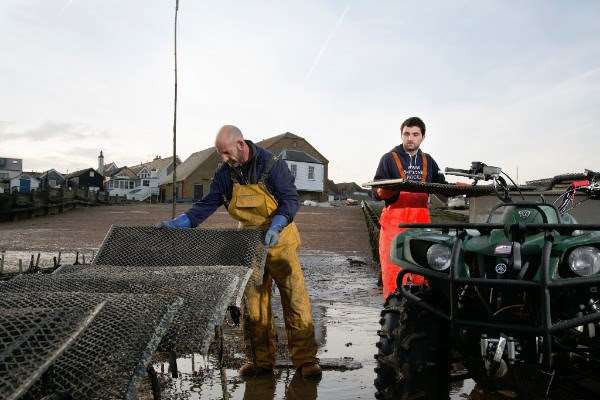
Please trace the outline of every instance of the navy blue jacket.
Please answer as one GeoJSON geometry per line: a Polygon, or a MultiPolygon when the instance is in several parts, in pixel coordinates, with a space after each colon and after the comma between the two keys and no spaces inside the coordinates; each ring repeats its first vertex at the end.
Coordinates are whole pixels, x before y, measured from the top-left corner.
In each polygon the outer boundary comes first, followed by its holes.
{"type": "MultiPolygon", "coordinates": [[[[405,171],[405,179],[415,181],[421,181],[422,177],[422,152],[419,148],[418,153],[413,156],[406,152],[401,144],[393,149],[399,156],[403,167],[405,171]]],[[[391,152],[388,152],[382,156],[375,175],[374,180],[399,179],[401,177],[391,152]]],[[[428,165],[426,181],[434,183],[446,183],[445,177],[441,172],[439,167],[433,158],[427,153],[427,159],[428,165]]],[[[393,203],[396,199],[396,197],[386,201],[386,204],[393,203]]],[[[375,197],[377,198],[375,191],[374,192],[375,197]]]]}
{"type": "MultiPolygon", "coordinates": [[[[190,218],[193,228],[204,221],[222,205],[229,202],[232,196],[233,182],[231,178],[232,173],[236,176],[236,180],[241,184],[257,184],[265,168],[267,162],[273,154],[247,140],[246,142],[250,148],[251,155],[249,160],[239,168],[233,168],[224,162],[216,171],[210,185],[209,193],[184,213],[190,218]]],[[[266,187],[278,202],[278,207],[275,214],[285,216],[288,223],[292,222],[299,208],[297,191],[294,182],[294,178],[284,160],[278,158],[273,165],[266,181],[266,187]]]]}

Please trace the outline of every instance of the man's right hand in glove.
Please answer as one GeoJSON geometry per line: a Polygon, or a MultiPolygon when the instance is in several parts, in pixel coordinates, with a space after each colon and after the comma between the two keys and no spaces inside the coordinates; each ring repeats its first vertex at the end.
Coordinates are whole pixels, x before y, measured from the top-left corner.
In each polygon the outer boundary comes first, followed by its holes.
{"type": "Polygon", "coordinates": [[[398,191],[384,188],[381,187],[376,189],[376,195],[382,200],[387,200],[395,196],[399,193],[398,191]]]}
{"type": "Polygon", "coordinates": [[[163,221],[159,223],[156,225],[157,227],[172,228],[191,228],[191,221],[187,215],[186,214],[182,214],[175,218],[175,219],[163,221]]]}

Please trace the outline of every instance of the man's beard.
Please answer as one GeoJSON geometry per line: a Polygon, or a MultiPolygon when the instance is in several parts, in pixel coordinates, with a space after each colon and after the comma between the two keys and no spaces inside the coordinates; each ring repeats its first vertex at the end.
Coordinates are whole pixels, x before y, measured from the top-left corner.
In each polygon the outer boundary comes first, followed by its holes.
{"type": "Polygon", "coordinates": [[[240,167],[242,164],[239,160],[243,159],[242,158],[242,152],[241,150],[236,153],[236,157],[235,157],[237,161],[233,161],[233,160],[227,162],[231,167],[236,168],[240,167]]]}

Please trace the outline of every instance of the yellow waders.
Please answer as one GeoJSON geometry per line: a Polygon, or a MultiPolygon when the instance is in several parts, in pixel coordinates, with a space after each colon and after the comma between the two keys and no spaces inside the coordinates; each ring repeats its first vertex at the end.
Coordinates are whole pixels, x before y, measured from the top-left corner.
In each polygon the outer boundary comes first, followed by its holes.
{"type": "MultiPolygon", "coordinates": [[[[299,260],[298,251],[300,240],[298,229],[294,223],[290,223],[281,233],[277,244],[268,250],[263,282],[261,286],[248,285],[245,292],[246,306],[246,328],[244,332],[246,348],[256,366],[264,368],[273,368],[275,360],[275,332],[273,326],[271,304],[272,281],[274,280],[279,290],[282,303],[289,350],[294,366],[298,368],[304,364],[317,362],[317,348],[314,336],[314,328],[311,311],[311,306],[299,260]]],[[[267,229],[277,208],[277,201],[268,191],[263,183],[241,185],[234,181],[231,200],[228,207],[229,214],[241,223],[244,228],[256,228],[267,229]]]]}

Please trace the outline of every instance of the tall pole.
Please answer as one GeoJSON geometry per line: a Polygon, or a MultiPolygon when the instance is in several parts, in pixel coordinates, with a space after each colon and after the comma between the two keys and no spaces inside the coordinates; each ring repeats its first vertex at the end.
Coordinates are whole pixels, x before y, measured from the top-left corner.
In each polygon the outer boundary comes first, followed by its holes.
{"type": "Polygon", "coordinates": [[[176,144],[176,137],[177,115],[177,21],[179,5],[179,0],[176,0],[175,14],[174,25],[174,107],[173,130],[173,171],[172,194],[172,218],[175,218],[176,210],[176,171],[177,167],[176,144]]]}

